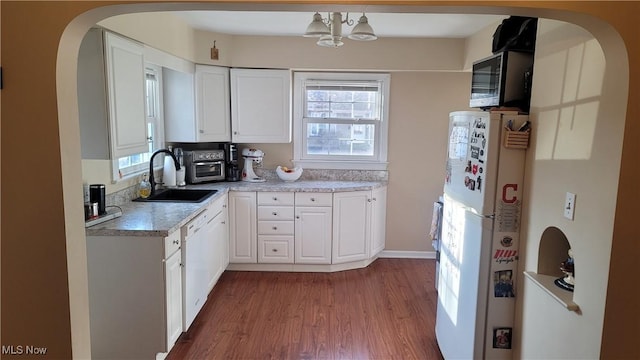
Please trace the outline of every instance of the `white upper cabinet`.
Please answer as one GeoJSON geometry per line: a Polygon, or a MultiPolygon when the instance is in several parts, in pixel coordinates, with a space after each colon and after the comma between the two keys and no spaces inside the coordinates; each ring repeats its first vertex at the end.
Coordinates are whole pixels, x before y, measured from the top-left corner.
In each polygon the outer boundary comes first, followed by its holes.
{"type": "Polygon", "coordinates": [[[111,143],[111,158],[114,159],[139,153],[148,152],[147,127],[147,120],[145,114],[145,72],[144,67],[143,46],[144,45],[105,31],[104,35],[105,43],[105,54],[106,66],[111,143]]]}
{"type": "Polygon", "coordinates": [[[202,65],[195,64],[195,75],[191,73],[178,71],[166,68],[163,69],[164,91],[165,128],[165,139],[169,142],[227,142],[231,140],[229,74],[229,69],[225,67],[202,65]]]}
{"type": "Polygon", "coordinates": [[[165,141],[170,142],[196,142],[198,132],[195,114],[194,75],[193,68],[191,72],[185,72],[163,67],[162,73],[163,81],[163,98],[165,129],[165,141]]]}
{"type": "Polygon", "coordinates": [[[235,69],[231,70],[231,99],[232,141],[238,143],[291,143],[291,107],[290,103],[291,91],[291,74],[289,70],[257,69],[235,69]]]}
{"type": "Polygon", "coordinates": [[[147,120],[145,114],[144,94],[145,78],[143,48],[141,44],[94,27],[85,36],[81,44],[78,59],[78,99],[81,135],[82,155],[83,159],[113,159],[148,151],[147,134],[147,120]]]}
{"type": "Polygon", "coordinates": [[[231,140],[229,77],[229,69],[224,67],[201,65],[196,65],[196,116],[198,127],[197,138],[199,142],[227,142],[231,140]]]}

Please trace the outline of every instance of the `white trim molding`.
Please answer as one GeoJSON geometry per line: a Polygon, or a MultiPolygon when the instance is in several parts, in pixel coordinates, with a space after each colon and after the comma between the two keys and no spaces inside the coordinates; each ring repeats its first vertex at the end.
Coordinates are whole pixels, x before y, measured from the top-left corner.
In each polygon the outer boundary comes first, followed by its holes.
{"type": "Polygon", "coordinates": [[[422,259],[436,259],[436,251],[406,251],[388,250],[384,250],[379,254],[379,258],[399,258],[422,259]]]}

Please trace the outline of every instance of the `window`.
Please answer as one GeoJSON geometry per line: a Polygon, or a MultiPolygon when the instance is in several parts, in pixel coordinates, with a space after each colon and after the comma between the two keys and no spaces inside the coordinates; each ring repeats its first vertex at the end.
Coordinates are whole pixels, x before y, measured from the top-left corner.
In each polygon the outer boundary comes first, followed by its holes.
{"type": "Polygon", "coordinates": [[[294,80],[294,164],[309,168],[340,169],[368,169],[375,170],[386,169],[387,129],[389,75],[368,73],[317,73],[295,72],[294,80]]]}
{"type": "Polygon", "coordinates": [[[120,178],[147,171],[150,158],[154,151],[164,146],[163,125],[163,120],[161,108],[161,68],[151,64],[146,64],[145,69],[145,111],[147,118],[147,126],[148,152],[122,157],[117,160],[118,174],[120,178]]]}

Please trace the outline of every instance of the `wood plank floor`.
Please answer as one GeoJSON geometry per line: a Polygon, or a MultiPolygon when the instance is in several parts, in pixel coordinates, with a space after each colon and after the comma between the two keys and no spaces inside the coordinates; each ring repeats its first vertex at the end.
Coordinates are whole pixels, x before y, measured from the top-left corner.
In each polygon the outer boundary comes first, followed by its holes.
{"type": "Polygon", "coordinates": [[[207,302],[187,333],[183,334],[168,356],[167,360],[190,359],[442,359],[435,338],[434,330],[437,295],[434,286],[434,260],[410,259],[378,259],[367,268],[333,273],[225,272],[210,295],[207,302]]]}

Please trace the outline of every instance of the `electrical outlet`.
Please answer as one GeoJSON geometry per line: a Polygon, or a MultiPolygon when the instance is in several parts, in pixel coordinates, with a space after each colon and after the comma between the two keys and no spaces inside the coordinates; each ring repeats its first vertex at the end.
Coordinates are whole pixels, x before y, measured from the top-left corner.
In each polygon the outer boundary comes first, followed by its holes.
{"type": "Polygon", "coordinates": [[[576,194],[571,193],[567,191],[564,207],[564,217],[570,220],[574,220],[575,204],[576,198],[576,194]]]}

